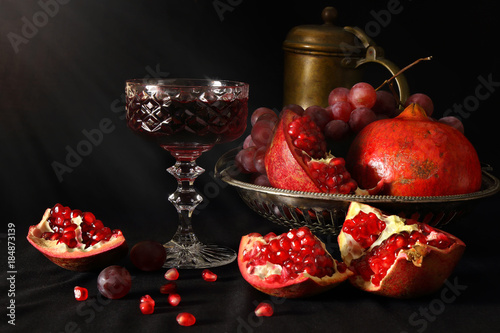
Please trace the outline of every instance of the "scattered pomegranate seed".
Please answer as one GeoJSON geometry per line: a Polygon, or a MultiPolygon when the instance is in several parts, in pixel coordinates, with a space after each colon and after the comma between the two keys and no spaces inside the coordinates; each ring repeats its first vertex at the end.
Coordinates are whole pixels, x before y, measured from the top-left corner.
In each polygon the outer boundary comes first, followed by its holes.
{"type": "Polygon", "coordinates": [[[155,302],[153,298],[149,295],[145,295],[140,298],[140,302],[143,303],[147,302],[152,303],[153,307],[155,304],[155,302]]]}
{"type": "Polygon", "coordinates": [[[190,313],[184,312],[182,312],[177,315],[176,319],[179,325],[184,326],[191,326],[195,324],[196,320],[195,316],[190,313]]]}
{"type": "Polygon", "coordinates": [[[177,306],[180,303],[181,299],[180,295],[176,293],[171,293],[170,295],[169,293],[168,300],[169,304],[173,306],[177,306]]]}
{"type": "Polygon", "coordinates": [[[212,282],[216,281],[217,279],[217,275],[208,269],[206,269],[202,271],[202,277],[205,281],[212,282]]]}
{"type": "Polygon", "coordinates": [[[143,314],[152,314],[154,311],[155,302],[150,295],[145,295],[140,298],[140,309],[143,314]]]}
{"type": "Polygon", "coordinates": [[[168,270],[167,271],[164,276],[165,276],[165,279],[170,280],[177,280],[179,276],[178,270],[176,268],[172,268],[168,270]]]}
{"type": "Polygon", "coordinates": [[[177,289],[177,284],[174,282],[168,282],[160,287],[160,293],[164,294],[168,294],[175,293],[177,289]]]}
{"type": "Polygon", "coordinates": [[[272,306],[268,303],[266,302],[262,302],[258,304],[254,312],[256,316],[264,316],[268,317],[273,315],[274,311],[272,306]]]}
{"type": "Polygon", "coordinates": [[[75,299],[79,301],[83,301],[87,299],[88,297],[88,291],[86,288],[78,286],[76,286],[75,288],[74,286],[74,291],[75,299]]]}
{"type": "Polygon", "coordinates": [[[154,313],[154,306],[151,304],[153,303],[145,302],[144,303],[140,303],[140,311],[144,314],[150,314],[154,313]]]}

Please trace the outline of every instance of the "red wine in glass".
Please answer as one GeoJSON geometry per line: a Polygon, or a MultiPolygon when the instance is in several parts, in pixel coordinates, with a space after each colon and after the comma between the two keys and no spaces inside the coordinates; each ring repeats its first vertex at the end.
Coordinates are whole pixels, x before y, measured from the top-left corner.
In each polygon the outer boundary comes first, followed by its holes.
{"type": "Polygon", "coordinates": [[[193,186],[195,179],[205,170],[196,164],[196,159],[204,152],[209,150],[216,144],[235,140],[241,136],[246,128],[248,112],[248,84],[235,81],[200,79],[141,79],[126,81],[126,94],[127,126],[138,134],[149,139],[153,139],[163,148],[171,153],[176,159],[176,164],[166,170],[177,179],[178,185],[177,190],[168,197],[179,213],[179,226],[176,233],[171,240],[164,245],[167,252],[167,260],[163,267],[194,268],[207,268],[228,264],[236,258],[236,251],[217,245],[201,243],[193,231],[191,223],[192,214],[195,208],[203,199],[193,186]]]}

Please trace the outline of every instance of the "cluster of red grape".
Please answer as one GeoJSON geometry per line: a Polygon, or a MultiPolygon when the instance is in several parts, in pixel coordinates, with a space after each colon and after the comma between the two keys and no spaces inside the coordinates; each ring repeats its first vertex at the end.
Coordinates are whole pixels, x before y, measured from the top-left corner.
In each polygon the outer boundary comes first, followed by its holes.
{"type": "Polygon", "coordinates": [[[245,139],[243,144],[243,148],[236,156],[236,162],[237,164],[243,172],[253,173],[255,177],[251,180],[254,184],[265,186],[271,186],[265,172],[264,158],[267,146],[272,139],[275,125],[278,121],[278,116],[276,112],[266,107],[260,107],[253,112],[251,116],[251,123],[252,127],[251,132],[245,139]]]}

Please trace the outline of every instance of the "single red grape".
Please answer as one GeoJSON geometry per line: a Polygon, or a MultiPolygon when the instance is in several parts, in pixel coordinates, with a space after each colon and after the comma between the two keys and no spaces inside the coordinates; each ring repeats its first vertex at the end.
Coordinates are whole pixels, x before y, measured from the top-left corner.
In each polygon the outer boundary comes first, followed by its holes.
{"type": "Polygon", "coordinates": [[[349,123],[350,128],[356,133],[360,131],[370,123],[376,120],[376,116],[374,112],[370,109],[365,107],[360,107],[352,111],[349,123]]]}
{"type": "Polygon", "coordinates": [[[375,89],[369,84],[364,82],[359,82],[354,85],[350,90],[348,97],[351,104],[354,108],[365,107],[370,109],[374,106],[377,97],[375,89]]]}
{"type": "Polygon", "coordinates": [[[133,265],[139,269],[143,271],[152,271],[159,270],[163,265],[166,259],[166,253],[165,249],[161,243],[153,241],[141,241],[133,246],[130,252],[130,259],[133,265]]]}
{"type": "Polygon", "coordinates": [[[348,102],[349,89],[344,87],[337,87],[330,92],[328,99],[328,104],[331,105],[341,101],[348,102]]]}
{"type": "Polygon", "coordinates": [[[254,165],[256,172],[263,174],[267,173],[266,172],[264,159],[265,157],[266,147],[260,147],[255,151],[254,158],[254,165]]]}
{"type": "Polygon", "coordinates": [[[338,119],[333,119],[335,120],[330,121],[325,127],[324,133],[327,138],[335,141],[339,141],[346,137],[348,134],[350,130],[350,128],[348,124],[342,120],[338,119]]]}
{"type": "Polygon", "coordinates": [[[440,118],[438,121],[445,124],[449,125],[455,128],[461,132],[463,135],[464,133],[464,126],[460,119],[454,116],[445,116],[447,117],[440,118]]]}
{"type": "Polygon", "coordinates": [[[322,107],[318,106],[314,105],[316,106],[312,106],[308,107],[304,112],[304,115],[309,115],[314,122],[323,130],[327,123],[333,119],[332,116],[331,112],[322,107]]]}
{"type": "Polygon", "coordinates": [[[258,108],[252,113],[251,118],[251,125],[253,126],[262,115],[267,114],[276,119],[278,118],[276,113],[272,110],[268,108],[264,107],[259,107],[261,108],[258,108]]]}
{"type": "Polygon", "coordinates": [[[352,107],[350,103],[345,101],[340,101],[326,108],[331,111],[334,120],[335,119],[342,120],[342,121],[347,122],[349,121],[350,115],[352,111],[352,107]]]}
{"type": "Polygon", "coordinates": [[[120,266],[114,265],[106,268],[101,271],[98,277],[97,282],[97,286],[100,293],[104,296],[110,299],[118,299],[124,297],[130,291],[131,287],[131,276],[127,269],[120,266]]]}
{"type": "Polygon", "coordinates": [[[251,132],[252,140],[257,147],[263,146],[267,146],[267,145],[272,139],[274,129],[276,122],[269,119],[259,119],[252,128],[251,132]]]}
{"type": "Polygon", "coordinates": [[[376,92],[377,97],[374,105],[371,110],[377,114],[392,115],[397,107],[396,100],[393,95],[393,94],[387,91],[381,90],[376,92]]]}
{"type": "Polygon", "coordinates": [[[255,167],[254,161],[256,150],[258,149],[254,146],[248,148],[240,150],[237,154],[235,158],[236,164],[243,170],[241,171],[252,173],[258,171],[255,167]]]}
{"type": "Polygon", "coordinates": [[[432,100],[429,96],[422,93],[415,93],[408,97],[408,98],[405,103],[405,107],[409,106],[409,105],[414,103],[417,104],[423,108],[428,116],[430,117],[433,113],[434,109],[434,106],[432,100]]]}
{"type": "Polygon", "coordinates": [[[304,111],[304,109],[300,106],[296,104],[290,104],[283,107],[282,111],[285,110],[291,110],[297,114],[299,115],[303,115],[304,111]]]}

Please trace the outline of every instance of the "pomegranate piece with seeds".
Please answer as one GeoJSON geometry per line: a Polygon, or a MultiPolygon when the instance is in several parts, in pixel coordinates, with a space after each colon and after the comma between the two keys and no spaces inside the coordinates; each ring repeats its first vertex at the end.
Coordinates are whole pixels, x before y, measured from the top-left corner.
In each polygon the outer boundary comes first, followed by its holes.
{"type": "Polygon", "coordinates": [[[326,140],[321,129],[308,115],[300,115],[289,109],[284,109],[275,130],[274,135],[265,156],[265,168],[270,184],[277,188],[289,190],[312,192],[319,192],[335,194],[375,194],[382,188],[383,182],[379,183],[376,187],[368,191],[359,189],[356,182],[345,168],[345,162],[343,158],[334,156],[326,152],[326,140]]]}
{"type": "Polygon", "coordinates": [[[191,326],[195,324],[196,320],[195,316],[190,313],[184,312],[177,314],[176,320],[180,326],[191,326]]]}
{"type": "Polygon", "coordinates": [[[242,237],[240,244],[238,256],[238,265],[243,278],[255,288],[267,294],[278,297],[295,298],[314,295],[332,288],[347,279],[352,273],[344,264],[336,261],[327,251],[323,243],[306,227],[302,227],[277,236],[273,232],[263,236],[257,233],[252,233],[242,237]]]}
{"type": "Polygon", "coordinates": [[[90,212],[83,212],[77,209],[73,210],[58,203],[45,211],[41,221],[36,225],[30,227],[27,237],[28,241],[51,261],[63,268],[76,271],[88,271],[104,267],[124,256],[128,250],[125,238],[120,230],[112,230],[107,227],[90,212]]]}
{"type": "Polygon", "coordinates": [[[202,278],[206,281],[211,282],[215,282],[217,279],[217,275],[208,269],[204,269],[202,272],[202,278]]]}
{"type": "Polygon", "coordinates": [[[351,202],[344,224],[338,238],[341,255],[343,260],[355,274],[349,279],[354,285],[363,290],[386,296],[398,298],[411,298],[434,292],[440,288],[452,272],[464,252],[465,244],[458,238],[448,233],[425,224],[393,215],[386,215],[381,211],[368,205],[351,202]]]}
{"type": "Polygon", "coordinates": [[[78,286],[75,286],[74,289],[74,293],[75,299],[79,301],[83,301],[87,299],[88,297],[88,291],[86,288],[78,286]]]}
{"type": "Polygon", "coordinates": [[[259,303],[254,311],[255,315],[259,317],[262,316],[270,317],[271,316],[275,313],[274,312],[272,305],[266,302],[263,302],[259,303]]]}

